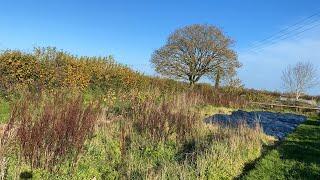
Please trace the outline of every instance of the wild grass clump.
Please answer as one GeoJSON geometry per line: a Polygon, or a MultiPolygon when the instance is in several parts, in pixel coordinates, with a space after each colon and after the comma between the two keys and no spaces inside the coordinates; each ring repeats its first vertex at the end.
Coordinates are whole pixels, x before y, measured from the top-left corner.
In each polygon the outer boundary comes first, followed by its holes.
{"type": "Polygon", "coordinates": [[[160,101],[154,98],[149,98],[142,101],[135,99],[132,103],[132,107],[128,117],[132,119],[133,124],[137,131],[141,133],[145,133],[150,138],[157,141],[161,140],[163,141],[169,138],[174,136],[176,140],[184,141],[191,137],[199,122],[199,116],[197,112],[190,110],[193,103],[191,97],[188,103],[185,98],[185,94],[177,96],[177,95],[171,99],[165,98],[160,101]]]}
{"type": "Polygon", "coordinates": [[[232,179],[240,175],[246,163],[250,162],[254,160],[260,156],[262,148],[263,142],[267,141],[268,137],[264,135],[259,125],[252,128],[245,123],[241,123],[234,127],[223,127],[219,125],[214,125],[206,127],[209,132],[209,138],[212,140],[206,142],[212,142],[204,146],[202,143],[206,141],[198,141],[202,146],[202,151],[198,152],[196,161],[196,165],[199,179],[232,179]]]}
{"type": "Polygon", "coordinates": [[[17,102],[13,108],[13,109],[9,123],[14,123],[17,129],[17,142],[20,148],[21,157],[32,169],[37,168],[45,169],[50,171],[54,171],[58,164],[66,160],[67,160],[72,167],[77,163],[80,154],[83,149],[83,146],[87,137],[92,134],[94,126],[98,116],[99,110],[98,106],[93,104],[84,105],[81,95],[70,99],[60,95],[56,95],[51,99],[45,98],[45,101],[30,99],[23,99],[17,102]]]}

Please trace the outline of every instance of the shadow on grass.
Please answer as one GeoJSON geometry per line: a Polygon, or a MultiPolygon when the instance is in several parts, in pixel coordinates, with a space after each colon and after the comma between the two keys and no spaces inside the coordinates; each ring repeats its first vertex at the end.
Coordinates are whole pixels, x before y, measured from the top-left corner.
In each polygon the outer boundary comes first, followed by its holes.
{"type": "Polygon", "coordinates": [[[318,126],[320,125],[320,121],[318,120],[319,121],[313,120],[311,121],[307,121],[304,123],[303,124],[305,125],[318,126]]]}
{"type": "Polygon", "coordinates": [[[271,145],[265,145],[261,148],[263,149],[261,154],[260,157],[259,157],[253,161],[245,164],[245,165],[242,172],[239,176],[234,179],[238,180],[243,179],[244,176],[248,174],[247,173],[254,169],[257,163],[262,159],[272,150],[277,148],[282,142],[278,142],[280,141],[276,142],[275,144],[271,145]]]}
{"type": "Polygon", "coordinates": [[[290,159],[300,161],[298,162],[311,163],[320,164],[320,158],[316,158],[320,156],[320,151],[319,146],[320,148],[320,143],[312,143],[306,142],[302,142],[298,143],[296,142],[293,144],[285,144],[278,150],[281,156],[281,159],[285,160],[286,159],[290,159]],[[317,144],[317,147],[313,146],[314,145],[315,145],[317,144]]]}
{"type": "Polygon", "coordinates": [[[319,120],[309,120],[304,123],[292,134],[288,136],[288,137],[283,144],[278,150],[282,157],[282,159],[295,160],[305,163],[310,164],[316,164],[320,165],[320,127],[319,120]]]}

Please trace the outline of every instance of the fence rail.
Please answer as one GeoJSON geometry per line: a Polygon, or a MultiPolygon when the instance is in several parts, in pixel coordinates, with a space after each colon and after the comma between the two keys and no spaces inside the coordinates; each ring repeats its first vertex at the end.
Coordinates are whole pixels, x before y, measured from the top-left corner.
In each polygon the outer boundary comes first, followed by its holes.
{"type": "Polygon", "coordinates": [[[254,102],[250,102],[250,104],[264,106],[270,106],[271,108],[275,107],[290,108],[294,108],[300,110],[298,109],[303,110],[319,111],[320,111],[320,108],[316,107],[299,106],[293,105],[275,104],[277,103],[266,103],[254,102]]]}

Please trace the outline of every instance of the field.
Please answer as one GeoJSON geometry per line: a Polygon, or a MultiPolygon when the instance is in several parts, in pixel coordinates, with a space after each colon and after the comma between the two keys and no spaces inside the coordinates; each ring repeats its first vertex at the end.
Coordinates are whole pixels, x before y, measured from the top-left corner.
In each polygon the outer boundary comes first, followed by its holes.
{"type": "Polygon", "coordinates": [[[8,51],[1,54],[0,69],[2,73],[1,79],[0,120],[1,125],[0,156],[1,179],[31,178],[36,179],[224,179],[245,178],[249,179],[264,178],[271,179],[298,178],[302,177],[312,179],[319,176],[319,121],[311,119],[303,124],[283,142],[276,142],[275,138],[266,135],[258,123],[253,128],[244,123],[233,126],[224,126],[217,124],[207,124],[203,122],[204,118],[217,113],[227,114],[238,109],[257,109],[248,105],[250,101],[266,102],[276,99],[280,93],[227,87],[216,89],[207,84],[197,84],[191,89],[187,83],[162,78],[146,76],[116,62],[110,57],[78,57],[49,48],[33,54],[29,54],[18,51],[8,51]],[[60,58],[47,60],[53,53],[60,58]]]}

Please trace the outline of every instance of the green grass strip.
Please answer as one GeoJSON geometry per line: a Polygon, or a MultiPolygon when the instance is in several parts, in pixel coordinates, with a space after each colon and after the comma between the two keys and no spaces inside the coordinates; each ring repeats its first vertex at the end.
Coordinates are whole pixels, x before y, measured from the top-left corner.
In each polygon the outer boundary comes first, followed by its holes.
{"type": "Polygon", "coordinates": [[[257,162],[254,169],[248,172],[242,179],[270,179],[274,180],[279,179],[320,179],[320,121],[315,118],[311,118],[302,124],[292,133],[277,147],[257,162]]]}

